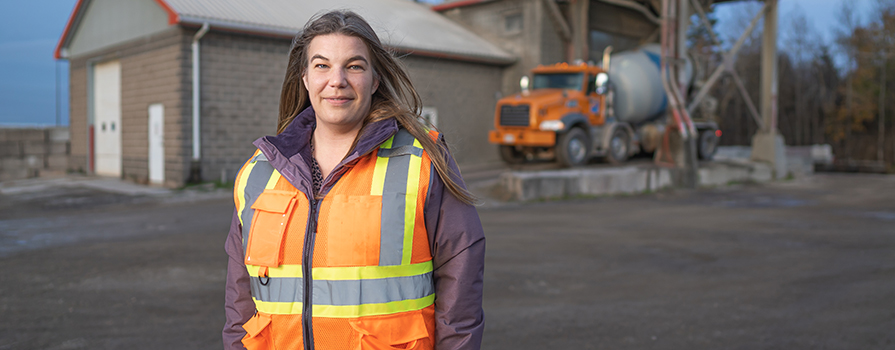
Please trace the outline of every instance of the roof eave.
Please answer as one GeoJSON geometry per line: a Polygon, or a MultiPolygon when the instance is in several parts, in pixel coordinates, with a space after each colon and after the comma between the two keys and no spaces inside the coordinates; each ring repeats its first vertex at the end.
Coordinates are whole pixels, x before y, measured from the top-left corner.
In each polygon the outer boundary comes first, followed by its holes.
{"type": "Polygon", "coordinates": [[[451,9],[469,6],[472,5],[495,1],[493,0],[463,0],[432,6],[431,10],[438,12],[445,11],[451,9]]]}
{"type": "Polygon", "coordinates": [[[62,55],[64,47],[68,44],[68,37],[75,22],[79,20],[82,13],[81,9],[84,4],[90,0],[78,0],[70,16],[57,45],[54,51],[54,58],[58,60],[59,59],[64,59],[69,58],[62,55]]]}
{"type": "Polygon", "coordinates": [[[512,64],[516,62],[518,58],[512,57],[486,56],[482,55],[474,55],[436,51],[432,50],[424,50],[404,47],[390,46],[396,53],[420,56],[443,59],[447,59],[475,63],[503,66],[512,64]]]}

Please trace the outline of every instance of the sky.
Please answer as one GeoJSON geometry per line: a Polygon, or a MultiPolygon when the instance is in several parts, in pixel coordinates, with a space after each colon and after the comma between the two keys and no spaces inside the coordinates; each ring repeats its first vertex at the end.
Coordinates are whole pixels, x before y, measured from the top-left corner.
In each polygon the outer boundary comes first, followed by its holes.
{"type": "MultiPolygon", "coordinates": [[[[68,67],[66,61],[55,61],[53,53],[77,0],[34,0],[22,1],[4,0],[4,11],[0,11],[0,126],[51,125],[68,125],[68,67]],[[58,90],[60,103],[57,107],[57,68],[58,70],[58,90]]],[[[843,1],[847,1],[856,7],[856,12],[865,23],[878,0],[779,0],[779,27],[782,32],[786,29],[787,21],[794,13],[800,12],[808,18],[809,24],[827,42],[831,42],[838,24],[837,14],[843,1]]],[[[745,11],[755,11],[755,1],[744,1],[718,6],[716,10],[721,24],[727,19],[745,11]]]]}

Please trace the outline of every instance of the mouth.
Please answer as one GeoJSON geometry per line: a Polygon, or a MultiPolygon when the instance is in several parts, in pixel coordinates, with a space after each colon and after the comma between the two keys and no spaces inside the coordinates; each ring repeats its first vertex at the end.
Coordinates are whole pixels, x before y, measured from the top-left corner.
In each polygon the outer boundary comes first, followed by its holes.
{"type": "Polygon", "coordinates": [[[332,97],[328,97],[323,99],[333,105],[341,105],[349,102],[353,100],[354,99],[349,97],[343,96],[336,96],[332,97]]]}

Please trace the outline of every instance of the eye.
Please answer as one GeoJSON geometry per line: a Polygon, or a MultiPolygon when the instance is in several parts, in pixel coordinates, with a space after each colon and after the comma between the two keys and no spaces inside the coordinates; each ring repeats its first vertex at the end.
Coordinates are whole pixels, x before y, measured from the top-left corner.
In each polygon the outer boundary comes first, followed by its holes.
{"type": "Polygon", "coordinates": [[[361,71],[365,70],[365,67],[361,65],[356,65],[356,64],[354,65],[349,65],[348,68],[350,70],[361,71]]]}
{"type": "Polygon", "coordinates": [[[314,68],[320,69],[324,69],[329,67],[325,64],[319,63],[314,65],[314,68]]]}

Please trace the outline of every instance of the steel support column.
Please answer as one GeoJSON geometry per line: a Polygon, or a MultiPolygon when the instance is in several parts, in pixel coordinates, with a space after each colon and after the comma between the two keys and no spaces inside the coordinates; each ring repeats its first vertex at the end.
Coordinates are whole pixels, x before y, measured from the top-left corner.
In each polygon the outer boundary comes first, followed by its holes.
{"type": "Polygon", "coordinates": [[[752,159],[770,163],[774,171],[776,179],[783,178],[787,175],[786,154],[784,139],[777,130],[778,63],[777,50],[778,0],[766,0],[766,11],[764,17],[764,27],[762,43],[761,66],[761,98],[762,128],[752,139],[752,159]]]}

